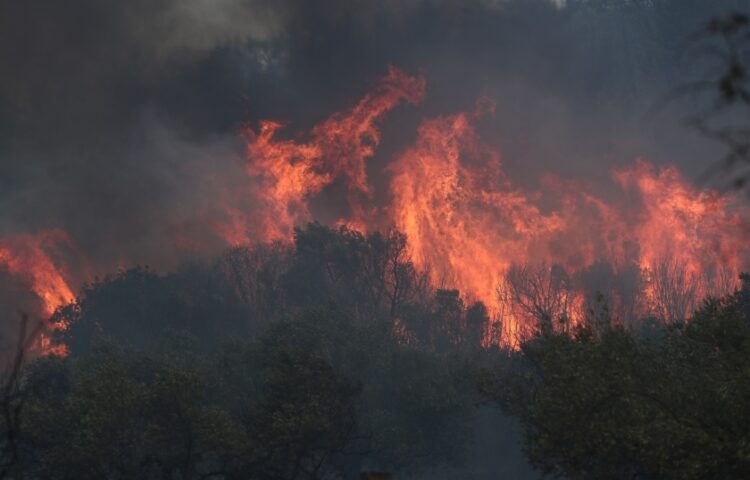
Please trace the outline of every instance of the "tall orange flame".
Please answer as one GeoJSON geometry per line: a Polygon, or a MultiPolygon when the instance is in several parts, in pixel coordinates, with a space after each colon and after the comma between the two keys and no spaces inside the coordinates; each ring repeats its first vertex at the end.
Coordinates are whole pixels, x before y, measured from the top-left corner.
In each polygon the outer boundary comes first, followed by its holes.
{"type": "MultiPolygon", "coordinates": [[[[724,295],[734,289],[750,243],[746,220],[736,199],[690,186],[674,167],[657,169],[644,160],[638,160],[633,167],[613,172],[614,178],[632,198],[622,205],[610,204],[585,191],[577,183],[546,178],[547,195],[556,196],[557,211],[544,215],[533,199],[537,197],[513,186],[502,171],[499,153],[482,145],[471,124],[472,116],[463,113],[425,121],[420,128],[416,145],[391,164],[393,202],[391,210],[395,226],[406,233],[415,262],[429,270],[434,285],[450,284],[500,310],[507,280],[516,281],[513,303],[524,305],[524,299],[543,311],[542,304],[565,303],[564,314],[574,319],[583,317],[585,305],[582,292],[574,292],[572,277],[604,260],[615,270],[637,265],[649,280],[645,290],[647,305],[643,305],[638,314],[658,313],[668,320],[687,317],[705,295],[724,295]],[[545,265],[546,275],[535,269],[509,272],[512,266],[545,265]],[[558,284],[556,293],[550,285],[556,275],[558,284]]],[[[509,312],[506,320],[519,323],[518,312],[509,312]]],[[[509,331],[518,332],[518,325],[511,325],[509,331]]]]}
{"type": "Polygon", "coordinates": [[[376,126],[382,116],[403,101],[418,103],[424,94],[425,82],[422,78],[409,76],[394,68],[390,68],[388,74],[380,80],[374,90],[366,95],[354,108],[344,114],[335,114],[311,130],[308,142],[300,143],[290,140],[277,140],[276,135],[283,124],[272,121],[262,121],[257,132],[250,128],[245,131],[247,141],[248,173],[260,182],[253,192],[260,204],[256,211],[258,218],[248,230],[254,232],[259,241],[285,240],[291,238],[295,224],[311,218],[307,201],[337,178],[343,178],[349,189],[349,205],[353,213],[353,220],[363,224],[367,213],[358,195],[369,197],[371,193],[366,174],[366,159],[372,156],[381,136],[376,126]]]}
{"type": "Polygon", "coordinates": [[[57,308],[72,301],[75,295],[62,274],[45,251],[53,242],[68,241],[67,235],[59,230],[52,230],[33,235],[22,235],[0,238],[0,268],[4,268],[11,274],[19,277],[30,284],[32,290],[39,299],[42,305],[42,314],[46,317],[51,316],[57,308]]]}
{"type": "Polygon", "coordinates": [[[501,275],[514,262],[525,261],[534,242],[562,228],[563,224],[557,215],[545,215],[519,190],[512,186],[501,170],[500,155],[480,144],[469,115],[461,114],[425,121],[419,129],[416,145],[395,161],[390,168],[394,175],[391,185],[393,200],[391,211],[394,224],[407,235],[411,251],[417,264],[429,269],[433,283],[451,285],[492,305],[501,275]]]}
{"type": "MultiPolygon", "coordinates": [[[[612,172],[620,191],[605,201],[577,182],[544,175],[541,192],[529,192],[515,185],[503,170],[500,153],[482,142],[474,126],[480,117],[494,111],[494,104],[483,98],[474,111],[425,119],[418,129],[416,141],[389,164],[391,204],[375,208],[366,166],[380,142],[379,122],[401,102],[420,103],[425,93],[425,80],[391,68],[372,90],[346,112],[334,114],[308,131],[303,140],[279,139],[282,123],[268,120],[244,131],[252,211],[232,203],[210,226],[230,244],[293,240],[293,227],[312,219],[309,202],[337,180],[346,186],[349,215],[339,221],[362,230],[394,226],[407,235],[409,252],[416,265],[426,272],[434,287],[458,288],[468,298],[484,301],[505,324],[505,342],[522,333],[532,317],[560,320],[566,328],[581,319],[592,306],[592,288],[608,295],[607,301],[623,318],[655,314],[670,321],[687,317],[705,295],[722,295],[735,288],[739,271],[746,267],[749,246],[747,207],[731,196],[692,187],[674,167],[656,168],[645,160],[637,160],[633,166],[612,172]]],[[[48,317],[75,296],[50,253],[55,242],[69,242],[64,232],[54,230],[38,234],[0,238],[0,268],[28,283],[40,302],[41,315],[48,317]]]]}
{"type": "MultiPolygon", "coordinates": [[[[582,317],[591,299],[575,279],[594,275],[598,269],[623,278],[634,270],[648,285],[630,287],[642,290],[642,299],[612,291],[608,301],[641,315],[655,312],[671,320],[688,314],[702,296],[723,294],[734,288],[750,243],[746,236],[745,210],[731,197],[693,188],[672,166],[658,169],[641,159],[632,167],[612,172],[624,199],[614,203],[595,196],[576,182],[544,176],[542,193],[529,193],[514,185],[503,171],[500,153],[482,143],[473,125],[479,117],[494,110],[494,104],[483,99],[473,113],[461,113],[424,120],[419,128],[416,143],[390,163],[392,203],[383,209],[390,222],[407,235],[411,254],[416,264],[427,272],[434,286],[458,287],[466,296],[486,302],[511,324],[507,332],[519,332],[524,311],[505,311],[504,299],[510,296],[527,311],[551,309],[573,321],[582,317]]],[[[384,114],[403,100],[414,104],[423,98],[426,82],[391,68],[387,76],[349,112],[334,115],[311,130],[307,143],[275,139],[282,123],[263,121],[258,131],[246,130],[248,172],[259,181],[252,192],[261,204],[254,221],[257,240],[291,240],[294,226],[311,218],[308,202],[339,177],[348,185],[351,216],[341,221],[362,230],[381,227],[371,214],[372,193],[365,167],[381,138],[376,126],[384,114]]]]}
{"type": "Polygon", "coordinates": [[[725,266],[737,270],[742,266],[741,252],[748,247],[746,224],[741,214],[732,211],[732,196],[721,196],[714,191],[701,191],[689,185],[674,167],[668,167],[657,170],[643,159],[637,161],[633,167],[615,172],[613,177],[626,189],[635,193],[642,209],[633,230],[641,248],[641,267],[653,269],[661,259],[668,257],[677,258],[688,267],[689,272],[695,274],[703,270],[725,266]]]}
{"type": "MultiPolygon", "coordinates": [[[[27,234],[0,238],[0,269],[28,284],[31,290],[40,301],[40,309],[39,313],[45,321],[60,307],[73,301],[75,296],[64,275],[49,256],[48,251],[53,248],[55,244],[62,242],[70,242],[68,237],[62,230],[48,230],[35,235],[27,234]]],[[[66,350],[64,346],[50,344],[49,338],[43,337],[38,344],[44,354],[64,354],[66,350]]],[[[65,328],[65,325],[53,324],[53,328],[65,328]]]]}

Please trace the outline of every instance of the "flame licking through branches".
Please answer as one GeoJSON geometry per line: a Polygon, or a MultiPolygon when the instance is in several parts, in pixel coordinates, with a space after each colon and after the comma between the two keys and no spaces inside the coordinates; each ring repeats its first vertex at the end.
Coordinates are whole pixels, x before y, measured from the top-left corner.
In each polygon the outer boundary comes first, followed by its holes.
{"type": "Polygon", "coordinates": [[[691,187],[673,167],[657,169],[644,160],[638,160],[633,167],[614,172],[613,177],[631,197],[620,204],[610,204],[582,190],[580,185],[547,177],[545,195],[553,197],[558,209],[545,215],[535,203],[536,196],[514,187],[502,172],[499,153],[482,145],[470,123],[472,117],[464,113],[425,121],[420,128],[416,145],[391,164],[393,203],[391,208],[394,224],[406,234],[416,263],[429,271],[436,286],[447,282],[493,307],[507,320],[506,338],[517,334],[525,320],[562,319],[575,323],[592,307],[593,288],[608,294],[606,299],[622,317],[655,313],[670,321],[687,317],[705,295],[723,295],[733,290],[748,247],[747,226],[732,199],[691,187]],[[608,279],[619,278],[608,292],[595,274],[608,267],[608,279]],[[634,270],[646,279],[645,285],[635,285],[625,277],[634,270]],[[642,288],[640,300],[623,290],[642,288]]]}
{"type": "Polygon", "coordinates": [[[564,227],[557,215],[545,215],[519,190],[512,186],[501,170],[500,158],[497,153],[481,145],[471,123],[471,115],[461,114],[424,121],[419,130],[416,145],[389,166],[394,175],[391,185],[393,200],[391,211],[394,225],[406,234],[417,266],[430,267],[431,279],[435,285],[451,284],[484,301],[491,301],[502,273],[513,263],[526,261],[531,244],[564,227]]]}
{"type": "Polygon", "coordinates": [[[634,192],[642,208],[635,224],[634,233],[640,247],[641,267],[654,271],[665,258],[682,265],[689,276],[705,274],[717,275],[725,267],[737,272],[743,265],[742,253],[747,247],[747,226],[742,216],[732,210],[732,198],[709,191],[701,191],[689,185],[673,166],[657,170],[645,160],[639,160],[632,168],[614,172],[614,178],[626,189],[634,192]]]}
{"type": "MultiPolygon", "coordinates": [[[[621,199],[601,199],[577,182],[544,175],[539,192],[529,192],[515,185],[504,171],[500,153],[482,142],[473,124],[494,110],[494,104],[482,99],[474,112],[440,116],[421,121],[414,144],[392,159],[388,165],[390,204],[376,206],[366,167],[380,142],[378,126],[386,114],[402,102],[417,104],[425,95],[426,81],[392,68],[353,108],[333,115],[311,129],[303,140],[279,139],[282,122],[262,121],[257,129],[245,128],[248,185],[253,207],[249,212],[245,203],[232,200],[219,217],[207,222],[228,243],[292,242],[295,226],[313,219],[309,203],[334,183],[345,185],[348,216],[338,221],[361,230],[396,228],[407,235],[409,256],[436,287],[457,288],[468,298],[484,301],[503,325],[506,342],[523,333],[528,325],[557,321],[566,329],[596,309],[601,294],[620,321],[654,313],[669,321],[687,317],[705,295],[722,295],[734,289],[740,269],[745,268],[748,246],[746,210],[732,198],[692,187],[674,167],[656,168],[643,159],[613,173],[621,199]]],[[[74,297],[70,287],[49,254],[54,243],[68,240],[60,231],[0,239],[0,267],[28,284],[40,302],[40,312],[45,318],[74,297]]],[[[226,198],[236,200],[239,195],[229,187],[226,198]]]]}
{"type": "MultiPolygon", "coordinates": [[[[39,314],[46,322],[58,308],[73,301],[74,295],[72,290],[64,276],[47,253],[56,244],[69,242],[68,236],[60,230],[48,230],[35,235],[19,235],[10,237],[0,238],[0,270],[4,270],[12,276],[27,284],[31,290],[39,300],[40,308],[39,314]]],[[[39,346],[44,354],[65,354],[64,346],[52,345],[47,337],[40,338],[39,346]]],[[[65,328],[65,325],[53,324],[53,328],[65,328]]]]}
{"type": "MultiPolygon", "coordinates": [[[[593,288],[606,291],[608,301],[623,317],[657,312],[669,320],[689,314],[703,295],[728,293],[734,286],[748,246],[745,222],[733,199],[691,187],[673,167],[657,169],[644,160],[612,173],[625,198],[615,203],[596,197],[576,183],[545,176],[543,193],[529,193],[513,185],[502,169],[500,153],[482,143],[472,124],[495,106],[483,100],[474,113],[461,113],[424,120],[419,128],[416,143],[390,163],[392,203],[384,208],[390,222],[407,235],[413,261],[428,273],[434,286],[458,288],[467,296],[484,301],[509,323],[505,336],[517,334],[529,315],[562,316],[574,324],[594,302],[593,288]],[[543,197],[555,208],[542,209],[543,197]]],[[[307,202],[339,177],[347,184],[351,217],[344,222],[365,229],[380,228],[368,213],[374,210],[362,202],[372,199],[364,164],[381,138],[375,126],[378,120],[401,100],[416,104],[424,95],[425,81],[393,70],[347,114],[337,114],[312,129],[308,143],[274,139],[281,123],[263,122],[258,132],[247,130],[248,172],[261,181],[253,192],[262,203],[256,236],[262,240],[291,240],[294,226],[311,217],[307,202]]]]}

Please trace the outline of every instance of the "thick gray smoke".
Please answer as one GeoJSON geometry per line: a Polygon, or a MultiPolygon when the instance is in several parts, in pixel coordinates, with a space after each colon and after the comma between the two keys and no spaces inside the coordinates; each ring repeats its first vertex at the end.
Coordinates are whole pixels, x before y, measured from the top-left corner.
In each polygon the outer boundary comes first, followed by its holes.
{"type": "MultiPolygon", "coordinates": [[[[350,106],[391,64],[410,72],[424,74],[428,82],[427,100],[418,107],[401,107],[385,120],[382,145],[369,169],[376,186],[387,181],[384,165],[413,139],[421,118],[470,109],[478,96],[487,94],[497,102],[497,115],[481,121],[483,140],[500,148],[511,177],[532,186],[542,171],[587,178],[606,187],[609,169],[644,155],[656,163],[675,163],[693,176],[721,154],[720,149],[684,128],[685,103],[649,115],[650,108],[695,73],[688,38],[713,16],[748,6],[745,0],[567,0],[419,0],[401,1],[141,0],[122,2],[112,0],[0,1],[0,235],[30,232],[52,227],[64,228],[100,271],[137,262],[169,267],[183,253],[173,245],[213,245],[204,220],[215,214],[225,185],[243,182],[242,146],[236,132],[243,122],[271,118],[289,121],[287,135],[302,131],[333,112],[350,106]]],[[[378,199],[388,194],[380,187],[378,199]]]]}

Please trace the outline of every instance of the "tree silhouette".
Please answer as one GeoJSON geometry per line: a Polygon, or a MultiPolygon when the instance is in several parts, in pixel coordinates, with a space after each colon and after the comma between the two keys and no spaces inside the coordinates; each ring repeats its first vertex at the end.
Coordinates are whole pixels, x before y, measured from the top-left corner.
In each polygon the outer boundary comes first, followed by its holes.
{"type": "Polygon", "coordinates": [[[0,411],[2,416],[0,420],[0,479],[9,478],[13,470],[19,462],[19,445],[25,397],[21,387],[22,369],[27,358],[28,352],[33,343],[37,340],[39,333],[43,330],[43,325],[40,321],[29,329],[29,321],[26,314],[21,314],[19,325],[16,349],[7,366],[7,370],[3,376],[0,395],[0,411]]]}

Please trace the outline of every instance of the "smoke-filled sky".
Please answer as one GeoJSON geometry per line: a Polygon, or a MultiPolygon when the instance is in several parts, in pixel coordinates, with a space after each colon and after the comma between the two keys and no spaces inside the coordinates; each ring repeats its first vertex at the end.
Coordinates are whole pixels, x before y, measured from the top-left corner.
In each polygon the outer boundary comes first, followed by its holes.
{"type": "MultiPolygon", "coordinates": [[[[722,149],[688,130],[682,123],[697,101],[688,98],[655,112],[651,109],[679,86],[702,75],[690,37],[715,15],[750,7],[749,0],[567,0],[181,0],[0,0],[0,235],[11,235],[63,228],[95,264],[107,268],[134,263],[174,264],[174,242],[209,242],[202,219],[211,217],[228,185],[246,181],[240,127],[271,118],[287,122],[283,135],[294,137],[321,120],[354,104],[391,65],[427,80],[426,98],[419,106],[401,105],[382,123],[382,141],[368,168],[374,185],[387,181],[386,163],[413,142],[421,119],[472,109],[477,98],[487,95],[497,103],[496,113],[477,122],[482,140],[502,151],[505,169],[515,181],[533,188],[543,172],[581,179],[607,192],[610,170],[643,155],[656,164],[674,164],[694,178],[722,154],[722,149]]],[[[328,208],[324,200],[315,207],[319,213],[328,208]]]]}

